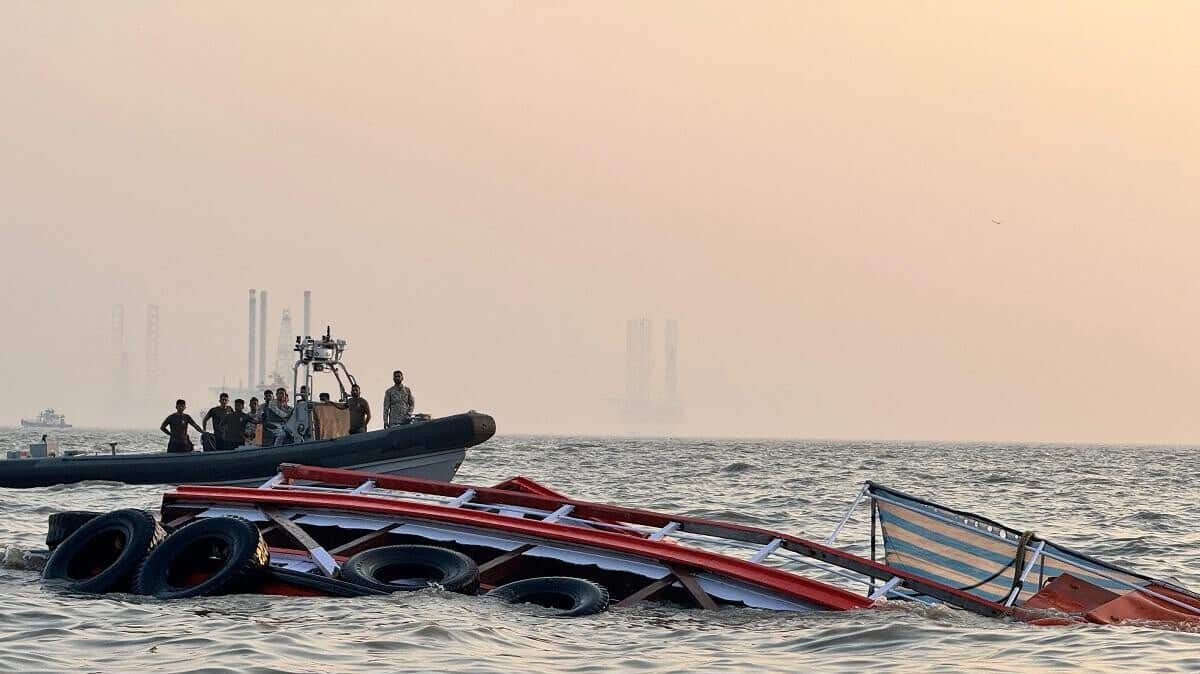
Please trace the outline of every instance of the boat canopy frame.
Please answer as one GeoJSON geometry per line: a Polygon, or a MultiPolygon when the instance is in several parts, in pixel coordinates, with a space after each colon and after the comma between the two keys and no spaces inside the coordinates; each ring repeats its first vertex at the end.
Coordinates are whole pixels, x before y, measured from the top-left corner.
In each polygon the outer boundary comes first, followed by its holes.
{"type": "MultiPolygon", "coordinates": [[[[1032,571],[1040,565],[1044,572],[1046,560],[1053,560],[1077,566],[1124,589],[1173,606],[1200,618],[1200,607],[1193,605],[1152,589],[1147,585],[1158,585],[1200,602],[1200,595],[1170,580],[1154,577],[1098,558],[1039,536],[1031,531],[1021,531],[985,516],[951,507],[872,481],[864,481],[860,490],[825,542],[830,545],[834,543],[865,496],[870,502],[870,545],[872,562],[877,558],[877,524],[881,530],[884,525],[879,504],[902,508],[911,508],[907,501],[927,507],[920,514],[964,532],[993,535],[998,540],[1013,544],[1017,551],[1014,557],[1011,589],[999,603],[1008,610],[1019,607],[1017,602],[1032,571]],[[1131,582],[1121,576],[1138,578],[1145,584],[1131,582]],[[1030,552],[1021,564],[1015,564],[1025,555],[1021,548],[1030,552]]],[[[1058,575],[1046,577],[1039,573],[1038,588],[1058,575]]],[[[888,542],[884,536],[885,549],[888,542]]]]}
{"type": "MultiPolygon", "coordinates": [[[[999,617],[1011,613],[1009,608],[931,579],[792,534],[751,526],[568,498],[525,478],[515,478],[495,488],[283,463],[278,474],[257,490],[261,501],[281,508],[306,504],[327,509],[350,508],[357,510],[364,505],[344,497],[358,496],[404,503],[416,510],[424,503],[441,511],[448,507],[479,516],[501,514],[506,522],[528,522],[539,530],[548,527],[570,528],[572,540],[586,544],[590,537],[605,538],[602,547],[624,541],[637,550],[645,544],[673,543],[667,548],[722,555],[736,561],[738,571],[754,578],[780,573],[829,588],[828,608],[865,608],[881,597],[891,597],[925,604],[944,603],[986,616],[999,617]],[[731,555],[727,550],[741,550],[745,557],[731,555]],[[804,576],[793,565],[805,566],[804,576]],[[866,588],[852,591],[846,586],[866,588]]],[[[164,497],[164,507],[211,499],[216,502],[255,500],[254,490],[226,490],[210,487],[182,486],[164,497]]],[[[495,520],[489,526],[504,526],[495,520]]]]}
{"type": "Polygon", "coordinates": [[[1021,532],[989,518],[947,507],[870,481],[864,482],[850,505],[822,544],[800,536],[753,526],[569,498],[522,476],[489,487],[284,463],[275,476],[257,488],[181,486],[163,496],[163,516],[178,516],[172,525],[191,518],[247,509],[270,529],[283,530],[301,545],[280,552],[309,559],[310,565],[331,576],[345,557],[407,527],[506,539],[511,546],[480,565],[485,582],[503,577],[523,555],[540,556],[534,548],[590,549],[601,555],[624,555],[666,568],[661,577],[639,572],[647,580],[617,603],[626,606],[674,587],[687,591],[702,608],[716,606],[702,585],[725,578],[788,601],[833,610],[865,608],[886,597],[927,605],[945,604],[990,617],[1008,617],[1043,624],[1151,619],[1190,623],[1200,619],[1200,596],[1172,581],[1151,577],[1076,551],[1029,532],[1021,532]],[[1013,559],[987,578],[1006,591],[983,597],[972,591],[983,583],[963,587],[919,563],[921,553],[935,556],[951,544],[990,548],[985,560],[994,565],[1015,546],[1013,559]],[[898,505],[937,522],[938,533],[904,559],[892,557],[888,537],[896,538],[898,505]],[[870,505],[870,559],[834,546],[864,501],[870,505]],[[325,535],[331,547],[328,551],[297,527],[279,520],[285,515],[317,527],[316,521],[350,517],[337,526],[353,529],[374,529],[345,541],[325,535]],[[1070,590],[1052,582],[1061,578],[1087,586],[1108,581],[1111,599],[1080,611],[1054,599],[1071,600],[1070,590]],[[1040,577],[1025,606],[1019,596],[1036,568],[1040,577]],[[1011,567],[1012,586],[1000,585],[1011,567]],[[884,544],[884,559],[878,559],[880,538],[884,544]],[[991,542],[980,543],[979,534],[992,536],[991,542]],[[1064,620],[1062,610],[1076,617],[1064,620]]]}

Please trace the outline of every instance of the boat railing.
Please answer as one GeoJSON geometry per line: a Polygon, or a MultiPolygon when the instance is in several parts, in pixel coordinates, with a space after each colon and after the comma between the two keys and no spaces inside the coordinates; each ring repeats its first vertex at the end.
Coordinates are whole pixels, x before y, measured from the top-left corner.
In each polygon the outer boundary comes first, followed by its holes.
{"type": "MultiPolygon", "coordinates": [[[[279,473],[260,488],[286,491],[350,493],[417,503],[429,503],[536,520],[568,526],[596,529],[656,541],[665,541],[734,557],[791,573],[803,571],[804,575],[854,592],[862,592],[872,599],[890,597],[930,604],[935,603],[912,589],[903,587],[898,577],[885,571],[869,573],[840,564],[838,556],[814,556],[811,551],[793,546],[800,537],[745,526],[573,500],[565,497],[430,481],[396,476],[366,476],[361,473],[331,469],[315,469],[284,464],[279,473]],[[295,481],[315,479],[323,484],[302,484],[295,481]]],[[[848,512],[838,528],[845,526],[848,512]]]]}

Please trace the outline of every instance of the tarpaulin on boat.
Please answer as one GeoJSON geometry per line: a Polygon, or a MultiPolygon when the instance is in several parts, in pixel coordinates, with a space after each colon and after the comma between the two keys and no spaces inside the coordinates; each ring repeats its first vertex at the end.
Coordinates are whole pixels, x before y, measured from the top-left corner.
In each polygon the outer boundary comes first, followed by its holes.
{"type": "Polygon", "coordinates": [[[1004,602],[1016,586],[1020,588],[1016,603],[1037,593],[1043,584],[1066,572],[1093,585],[1120,594],[1148,584],[1152,579],[1050,542],[1029,532],[1023,532],[974,514],[955,510],[870,482],[867,493],[874,499],[883,535],[886,561],[889,565],[924,576],[989,600],[1004,602]]]}
{"type": "Polygon", "coordinates": [[[340,409],[332,403],[316,403],[312,405],[315,435],[316,439],[331,439],[343,437],[349,434],[349,409],[340,409]]]}

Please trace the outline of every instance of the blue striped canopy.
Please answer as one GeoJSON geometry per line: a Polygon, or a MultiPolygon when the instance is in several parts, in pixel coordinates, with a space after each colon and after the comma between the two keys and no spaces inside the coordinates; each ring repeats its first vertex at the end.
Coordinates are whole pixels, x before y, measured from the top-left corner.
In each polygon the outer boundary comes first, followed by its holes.
{"type": "MultiPolygon", "coordinates": [[[[875,503],[883,536],[886,564],[965,591],[984,599],[1003,603],[1026,568],[1015,568],[1022,532],[981,516],[955,510],[873,483],[868,483],[868,493],[875,503]]],[[[1031,534],[1026,543],[1024,565],[1033,562],[1017,596],[1017,604],[1037,593],[1041,585],[1064,573],[1120,594],[1148,584],[1154,579],[1093,558],[1031,534]],[[1041,555],[1033,559],[1040,545],[1041,555]]]]}

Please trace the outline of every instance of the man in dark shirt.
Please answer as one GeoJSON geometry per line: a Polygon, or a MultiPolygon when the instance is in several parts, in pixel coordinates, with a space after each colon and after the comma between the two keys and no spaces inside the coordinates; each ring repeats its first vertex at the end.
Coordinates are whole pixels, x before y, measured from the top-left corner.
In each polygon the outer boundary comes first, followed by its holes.
{"type": "Polygon", "coordinates": [[[244,437],[246,425],[250,417],[244,410],[244,400],[239,398],[234,403],[234,408],[222,418],[220,426],[220,435],[222,440],[221,449],[232,450],[244,444],[244,437]]]}
{"type": "Polygon", "coordinates": [[[225,449],[221,427],[221,423],[225,416],[233,411],[229,406],[229,397],[227,393],[222,392],[219,397],[219,405],[209,409],[202,420],[202,428],[207,429],[209,421],[212,418],[214,441],[218,450],[225,449]]]}
{"type": "Polygon", "coordinates": [[[268,417],[267,410],[272,406],[274,394],[272,390],[268,389],[264,391],[264,399],[260,409],[260,415],[259,420],[262,430],[261,441],[260,446],[265,447],[273,446],[274,442],[274,436],[271,432],[267,423],[268,417]]]}
{"type": "Polygon", "coordinates": [[[368,404],[365,398],[360,397],[360,387],[356,384],[352,386],[349,399],[347,403],[350,418],[349,425],[349,434],[356,434],[365,432],[371,418],[371,412],[368,404]]]}
{"type": "Polygon", "coordinates": [[[176,412],[166,417],[159,428],[170,437],[167,451],[173,453],[185,453],[193,450],[193,446],[188,433],[188,425],[203,433],[203,431],[189,415],[185,414],[186,404],[184,400],[180,399],[176,401],[176,412]]]}

